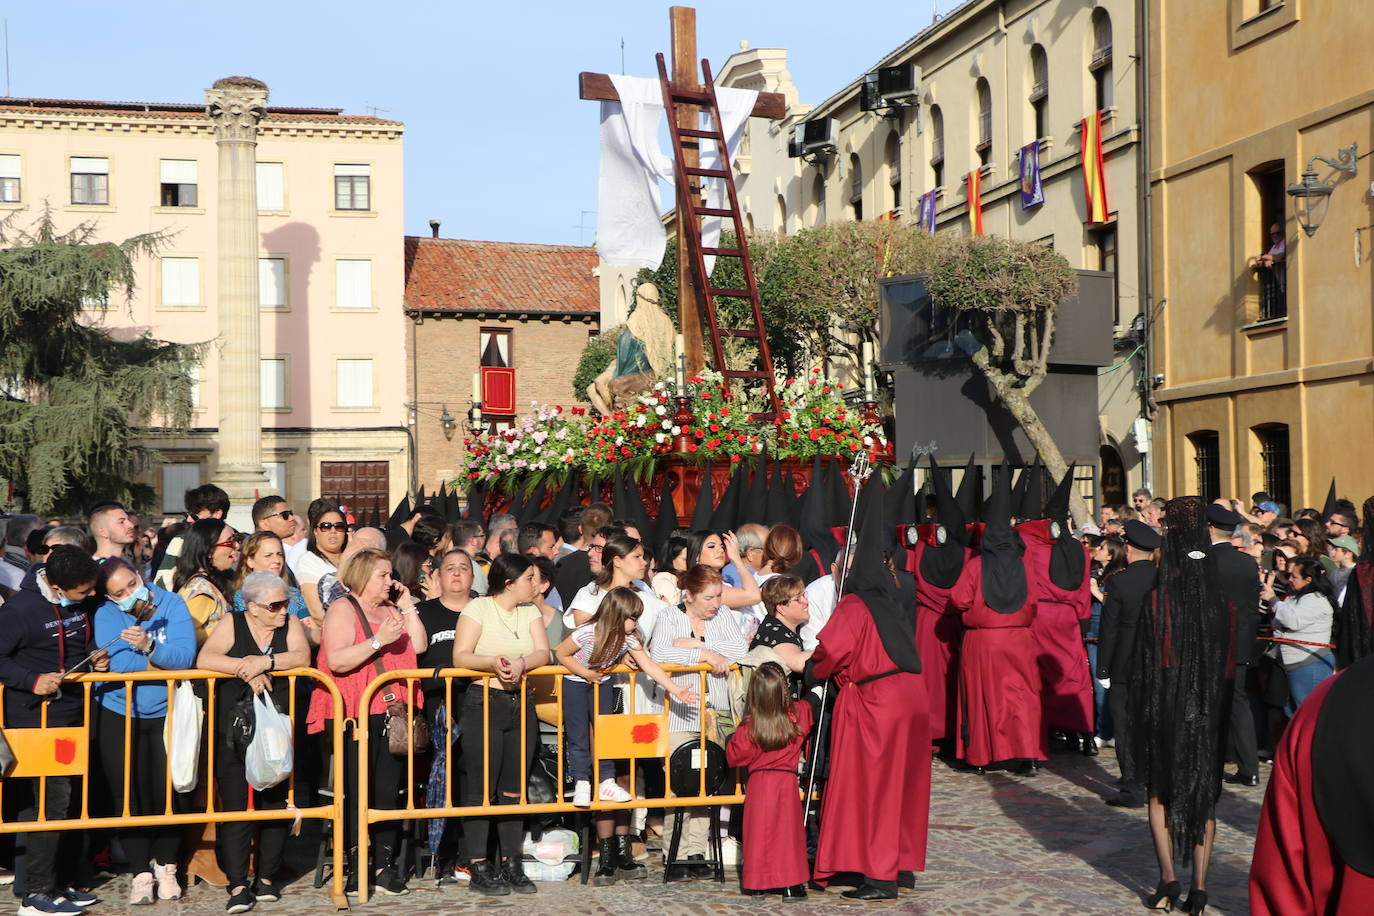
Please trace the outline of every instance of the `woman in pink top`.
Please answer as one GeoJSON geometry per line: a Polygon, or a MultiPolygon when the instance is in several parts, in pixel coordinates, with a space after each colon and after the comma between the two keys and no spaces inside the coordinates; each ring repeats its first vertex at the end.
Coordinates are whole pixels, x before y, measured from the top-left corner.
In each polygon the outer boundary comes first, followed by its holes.
{"type": "MultiPolygon", "coordinates": [[[[415,609],[413,598],[393,577],[391,560],[384,551],[369,548],[358,551],[345,561],[338,577],[350,593],[332,602],[324,618],[317,667],[332,678],[343,697],[345,717],[358,720],[358,727],[369,729],[369,797],[373,808],[392,809],[401,807],[406,768],[405,759],[389,752],[384,729],[387,694],[418,708],[423,705],[418,683],[394,682],[374,694],[367,711],[358,710],[363,689],[378,676],[377,665],[388,671],[417,668],[417,652],[425,649],[428,637],[415,609]]],[[[403,876],[393,864],[399,840],[399,823],[392,821],[373,827],[371,842],[375,889],[392,895],[408,893],[403,876]]],[[[320,732],[333,711],[329,692],[319,687],[312,697],[307,730],[320,732]]],[[[351,893],[356,881],[353,866],[357,845],[356,805],[345,805],[351,893]]],[[[356,786],[358,777],[357,742],[345,740],[345,786],[356,786]]]]}

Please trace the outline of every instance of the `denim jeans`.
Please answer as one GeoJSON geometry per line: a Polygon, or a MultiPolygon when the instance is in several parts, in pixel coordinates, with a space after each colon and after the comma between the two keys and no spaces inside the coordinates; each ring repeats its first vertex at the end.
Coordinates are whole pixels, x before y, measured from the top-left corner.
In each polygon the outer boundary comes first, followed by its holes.
{"type": "Polygon", "coordinates": [[[1328,650],[1322,650],[1323,654],[1315,656],[1313,660],[1298,668],[1286,671],[1290,695],[1286,711],[1291,716],[1311,692],[1325,679],[1334,673],[1334,655],[1328,650]]]}
{"type": "Polygon", "coordinates": [[[1112,738],[1114,733],[1113,724],[1108,701],[1108,688],[1104,688],[1097,679],[1098,642],[1102,607],[1101,603],[1094,601],[1091,606],[1091,621],[1088,637],[1091,641],[1086,644],[1087,651],[1093,683],[1096,736],[1104,741],[1112,738]]]}
{"type": "MultiPolygon", "coordinates": [[[[564,726],[568,744],[568,761],[569,771],[574,780],[591,780],[591,774],[593,757],[591,750],[592,724],[593,685],[585,682],[563,679],[563,710],[564,726]]],[[[600,686],[598,701],[601,715],[611,715],[614,708],[615,688],[607,678],[600,686]]],[[[601,760],[598,782],[615,777],[615,760],[601,760]]]]}

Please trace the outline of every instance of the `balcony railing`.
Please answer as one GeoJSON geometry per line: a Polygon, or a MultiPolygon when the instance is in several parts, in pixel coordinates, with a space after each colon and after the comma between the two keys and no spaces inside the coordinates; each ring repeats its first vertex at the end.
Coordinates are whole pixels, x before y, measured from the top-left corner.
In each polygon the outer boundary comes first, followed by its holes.
{"type": "Polygon", "coordinates": [[[1286,278],[1280,272],[1268,267],[1259,267],[1257,271],[1260,289],[1260,302],[1259,319],[1264,320],[1282,318],[1287,315],[1286,278]]]}

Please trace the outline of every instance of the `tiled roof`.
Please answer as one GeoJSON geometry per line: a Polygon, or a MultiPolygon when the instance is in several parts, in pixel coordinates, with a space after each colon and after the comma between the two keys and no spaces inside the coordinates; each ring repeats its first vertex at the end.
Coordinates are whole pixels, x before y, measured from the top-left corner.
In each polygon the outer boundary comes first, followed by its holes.
{"type": "MultiPolygon", "coordinates": [[[[28,112],[80,112],[130,116],[188,118],[206,118],[204,104],[136,102],[0,97],[0,112],[7,110],[22,110],[28,112]]],[[[268,106],[265,118],[269,121],[320,121],[392,125],[399,122],[368,116],[343,115],[340,108],[323,108],[268,106]]]]}
{"type": "Polygon", "coordinates": [[[406,280],[405,308],[422,311],[599,314],[599,282],[594,273],[599,260],[593,247],[405,237],[406,280]]]}

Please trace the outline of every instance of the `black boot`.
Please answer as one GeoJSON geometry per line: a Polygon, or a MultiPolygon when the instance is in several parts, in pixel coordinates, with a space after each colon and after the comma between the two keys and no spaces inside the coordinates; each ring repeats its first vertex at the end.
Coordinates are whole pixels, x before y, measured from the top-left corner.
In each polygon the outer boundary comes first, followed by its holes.
{"type": "Polygon", "coordinates": [[[526,876],[523,869],[523,860],[519,855],[502,859],[501,868],[501,876],[509,886],[512,892],[519,894],[532,894],[537,892],[537,888],[533,881],[526,876]]]}
{"type": "Polygon", "coordinates": [[[616,842],[614,837],[599,838],[598,845],[598,864],[597,869],[591,879],[591,883],[596,886],[604,886],[614,884],[617,876],[617,857],[616,842]]]}
{"type": "Polygon", "coordinates": [[[1083,733],[1082,738],[1082,753],[1086,756],[1095,757],[1099,755],[1099,751],[1093,733],[1083,733]]]}
{"type": "Polygon", "coordinates": [[[489,896],[504,896],[511,894],[511,888],[502,877],[499,868],[489,859],[472,862],[470,870],[470,886],[473,891],[489,896]]]}
{"type": "Polygon", "coordinates": [[[616,849],[616,863],[618,876],[624,879],[631,880],[643,879],[647,878],[647,870],[645,866],[637,862],[634,857],[631,837],[627,834],[618,834],[614,837],[616,849]]]}

